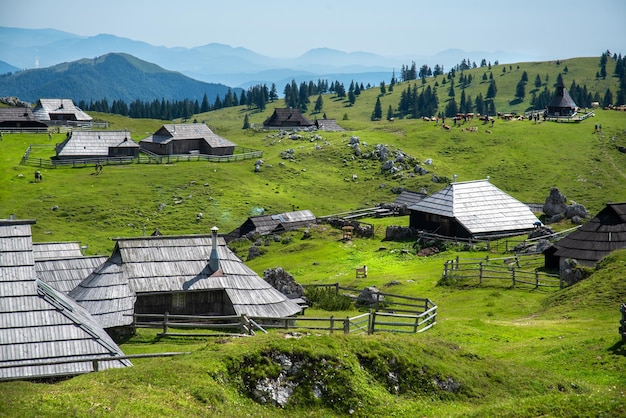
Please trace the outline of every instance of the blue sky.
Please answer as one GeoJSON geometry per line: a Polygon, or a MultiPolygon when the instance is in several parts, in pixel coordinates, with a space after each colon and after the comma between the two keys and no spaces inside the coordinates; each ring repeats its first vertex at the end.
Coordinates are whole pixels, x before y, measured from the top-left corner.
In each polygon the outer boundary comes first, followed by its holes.
{"type": "Polygon", "coordinates": [[[168,47],[193,47],[215,42],[245,48],[270,57],[296,57],[313,48],[326,47],[347,52],[362,51],[391,56],[431,55],[450,48],[468,51],[502,51],[544,59],[597,56],[607,49],[626,54],[626,0],[538,0],[516,1],[491,0],[427,2],[416,0],[373,1],[369,0],[321,0],[312,2],[277,0],[194,1],[190,0],[117,0],[95,1],[43,0],[20,1],[0,0],[0,26],[37,29],[52,28],[84,36],[106,33],[168,47]]]}

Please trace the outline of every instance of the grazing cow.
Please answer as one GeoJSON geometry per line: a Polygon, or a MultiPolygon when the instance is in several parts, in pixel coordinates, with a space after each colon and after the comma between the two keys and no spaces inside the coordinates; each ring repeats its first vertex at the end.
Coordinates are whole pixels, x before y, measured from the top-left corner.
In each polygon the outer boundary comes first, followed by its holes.
{"type": "Polygon", "coordinates": [[[42,175],[40,171],[35,171],[34,175],[35,177],[35,182],[37,183],[42,181],[43,180],[42,175]]]}

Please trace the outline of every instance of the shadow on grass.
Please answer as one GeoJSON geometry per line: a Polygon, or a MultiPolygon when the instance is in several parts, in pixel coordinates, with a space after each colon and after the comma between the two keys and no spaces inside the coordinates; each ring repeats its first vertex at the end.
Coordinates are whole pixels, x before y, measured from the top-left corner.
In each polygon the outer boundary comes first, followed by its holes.
{"type": "Polygon", "coordinates": [[[625,342],[619,341],[609,348],[609,350],[612,354],[617,355],[626,356],[626,344],[623,343],[625,342]]]}

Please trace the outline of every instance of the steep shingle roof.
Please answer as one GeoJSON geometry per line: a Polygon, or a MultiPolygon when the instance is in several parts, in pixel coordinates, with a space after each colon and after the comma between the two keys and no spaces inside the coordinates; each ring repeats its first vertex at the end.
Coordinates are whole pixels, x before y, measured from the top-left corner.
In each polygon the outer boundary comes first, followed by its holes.
{"type": "Polygon", "coordinates": [[[589,261],[595,263],[613,251],[626,247],[626,203],[609,204],[588,222],[584,224],[578,229],[572,232],[554,244],[556,251],[554,255],[558,257],[571,258],[580,261],[589,261]]]}
{"type": "MultiPolygon", "coordinates": [[[[122,356],[122,352],[102,328],[85,309],[63,294],[36,278],[35,263],[30,226],[35,221],[0,220],[0,380],[28,379],[75,375],[92,371],[92,363],[76,361],[122,356]]],[[[127,360],[100,361],[100,369],[124,367],[132,364],[127,360]]]]}
{"type": "Polygon", "coordinates": [[[530,230],[538,220],[529,207],[510,196],[486,180],[476,180],[478,181],[458,182],[452,183],[442,190],[409,207],[413,211],[418,211],[450,218],[454,218],[461,224],[473,235],[477,236],[530,230]]]}

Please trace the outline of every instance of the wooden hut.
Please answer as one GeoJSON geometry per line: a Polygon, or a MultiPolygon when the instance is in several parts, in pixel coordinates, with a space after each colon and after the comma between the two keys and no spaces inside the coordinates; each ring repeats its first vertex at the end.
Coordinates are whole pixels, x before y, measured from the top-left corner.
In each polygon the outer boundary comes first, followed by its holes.
{"type": "Polygon", "coordinates": [[[550,251],[543,252],[546,258],[546,265],[561,265],[567,259],[575,259],[580,265],[592,267],[605,256],[618,249],[626,248],[626,203],[607,204],[597,215],[577,229],[555,243],[550,251]]]}
{"type": "Polygon", "coordinates": [[[75,289],[69,295],[85,307],[106,328],[122,327],[132,324],[134,314],[162,314],[166,312],[184,315],[246,315],[260,317],[289,317],[301,312],[300,306],[275,289],[244,264],[227,246],[223,238],[217,236],[217,227],[211,235],[173,236],[159,236],[138,238],[118,239],[112,256],[75,289]]]}
{"type": "Polygon", "coordinates": [[[531,231],[538,220],[527,205],[523,204],[496,187],[487,180],[477,180],[464,182],[453,182],[444,189],[425,198],[408,208],[410,212],[410,227],[416,229],[451,237],[481,239],[522,234],[531,231]]]}
{"type": "Polygon", "coordinates": [[[345,131],[345,129],[340,126],[335,119],[316,119],[314,123],[314,124],[318,130],[332,132],[336,132],[345,131]]]}
{"type": "Polygon", "coordinates": [[[79,242],[51,242],[49,243],[33,243],[33,252],[37,277],[53,288],[66,294],[72,290],[94,271],[98,267],[107,260],[108,256],[83,256],[79,242]]]}
{"type": "Polygon", "coordinates": [[[71,99],[48,99],[44,98],[38,100],[33,110],[35,118],[48,124],[58,121],[86,122],[90,122],[94,119],[77,106],[74,103],[71,99]]]}
{"type": "Polygon", "coordinates": [[[276,108],[271,116],[266,119],[263,123],[264,127],[268,129],[283,129],[306,128],[314,126],[313,122],[306,118],[301,114],[300,110],[291,108],[276,108]]]}
{"type": "Polygon", "coordinates": [[[562,80],[560,79],[556,89],[556,93],[552,100],[547,107],[547,115],[553,117],[572,117],[577,111],[578,107],[573,100],[564,85],[562,80]]]}
{"type": "Polygon", "coordinates": [[[73,159],[94,158],[137,157],[140,149],[139,145],[131,139],[128,131],[73,131],[67,135],[65,140],[56,146],[56,159],[69,160],[73,159]]]}
{"type": "Polygon", "coordinates": [[[161,155],[178,155],[194,153],[206,155],[224,156],[225,155],[233,155],[236,144],[216,134],[206,124],[166,124],[153,134],[141,140],[139,144],[141,148],[153,153],[161,155]]]}
{"type": "Polygon", "coordinates": [[[251,234],[265,235],[293,230],[305,227],[316,223],[316,216],[309,210],[302,210],[270,215],[263,215],[250,217],[239,227],[228,234],[225,238],[227,242],[251,234]]]}
{"type": "Polygon", "coordinates": [[[47,125],[41,121],[35,118],[35,117],[30,107],[4,107],[0,109],[0,131],[14,131],[19,130],[40,131],[44,132],[47,131],[47,125]]]}
{"type": "Polygon", "coordinates": [[[13,220],[0,220],[0,380],[57,378],[85,373],[93,371],[92,360],[99,359],[99,370],[131,366],[128,360],[114,359],[124,354],[91,315],[74,301],[37,278],[32,242],[31,226],[35,221],[13,220]]]}

